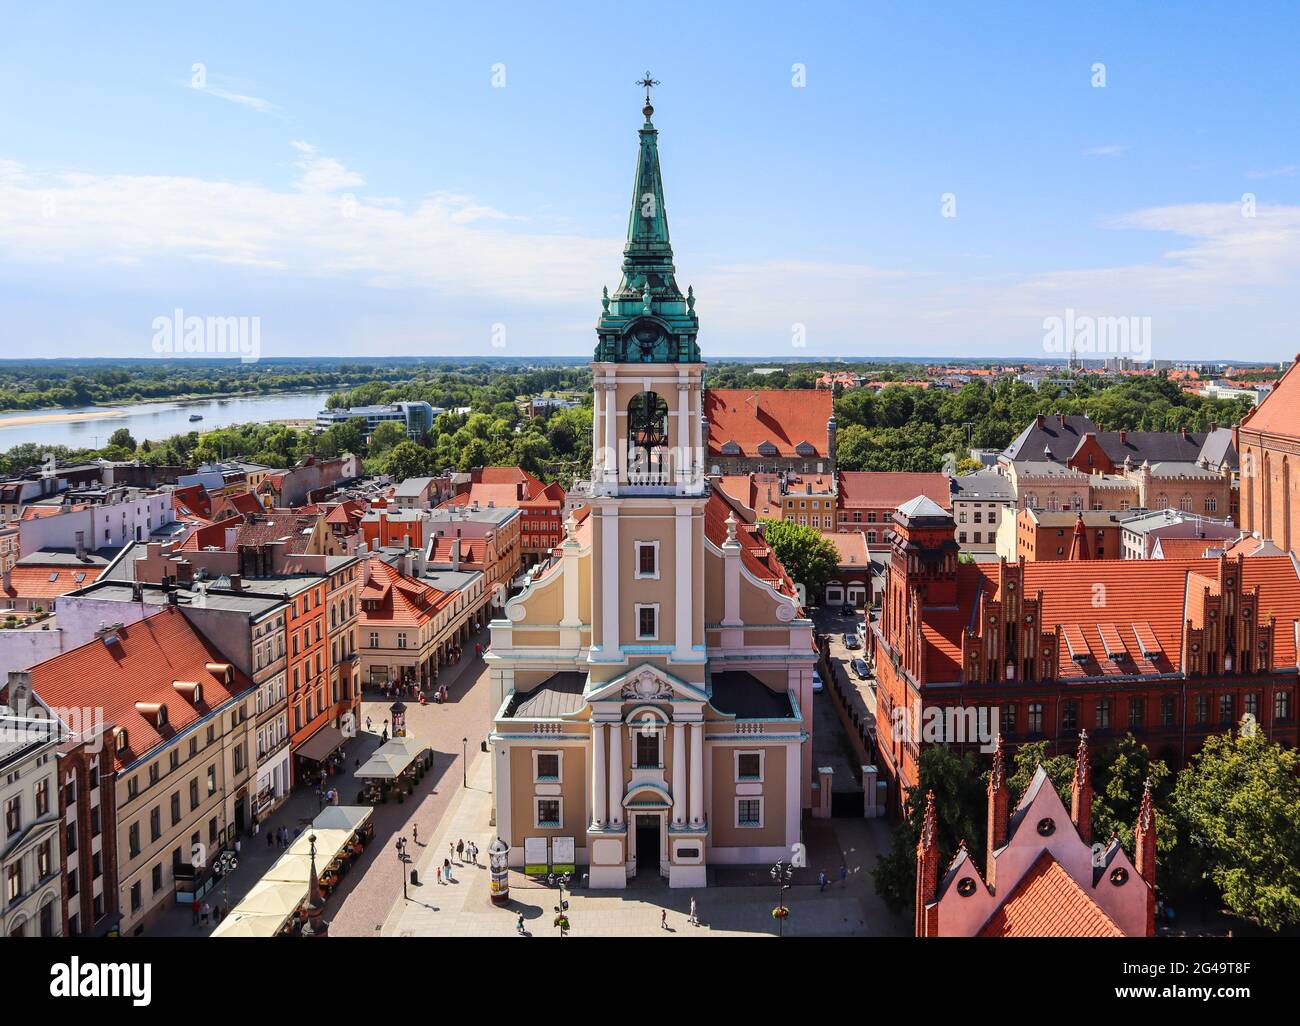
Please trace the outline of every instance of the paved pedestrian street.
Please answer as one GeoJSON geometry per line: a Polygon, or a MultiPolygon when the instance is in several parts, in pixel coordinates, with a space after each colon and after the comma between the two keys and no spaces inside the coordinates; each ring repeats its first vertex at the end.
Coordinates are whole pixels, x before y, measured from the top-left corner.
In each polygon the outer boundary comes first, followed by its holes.
{"type": "MultiPolygon", "coordinates": [[[[490,824],[490,757],[480,754],[471,760],[469,789],[457,795],[437,836],[415,854],[420,885],[408,887],[409,900],[399,899],[381,929],[384,936],[516,936],[517,915],[523,912],[527,937],[559,937],[554,921],[559,890],[512,871],[509,904],[497,907],[490,900],[485,854],[480,855],[480,865],[453,862],[453,883],[437,884],[435,869],[447,856],[449,843],[474,840],[483,854],[496,835],[490,824]]],[[[776,903],[776,886],[757,884],[673,890],[658,879],[630,881],[627,891],[590,892],[580,886],[564,895],[569,902],[570,936],[777,936],[779,927],[770,914],[776,903]],[[691,896],[696,897],[699,927],[688,923],[691,896]],[[661,925],[661,911],[667,909],[667,931],[661,925]]],[[[826,868],[833,882],[822,892],[815,883],[795,886],[786,892],[785,901],[791,912],[782,929],[787,936],[910,935],[910,922],[891,914],[875,894],[870,871],[889,842],[888,828],[881,820],[847,819],[832,821],[848,871],[846,883],[838,881],[838,864],[826,868]]]]}
{"type": "MultiPolygon", "coordinates": [[[[401,804],[391,800],[374,808],[375,839],[349,870],[328,899],[324,915],[332,936],[375,936],[389,911],[401,897],[403,879],[394,845],[400,836],[408,838],[408,850],[421,850],[411,842],[417,826],[422,843],[439,828],[439,821],[462,786],[462,750],[467,747],[472,758],[478,751],[490,719],[488,677],[484,662],[473,655],[475,643],[488,644],[486,629],[465,643],[466,654],[458,664],[443,671],[439,679],[449,685],[449,702],[439,705],[406,701],[408,734],[431,746],[434,754],[433,766],[417,786],[415,795],[401,804]]],[[[233,908],[282,854],[280,847],[267,845],[266,834],[287,825],[292,836],[307,827],[323,806],[314,787],[299,787],[260,827],[258,835],[242,837],[238,869],[205,897],[212,906],[219,901],[233,908]]],[[[340,793],[340,804],[354,804],[361,785],[353,773],[379,745],[392,700],[366,691],[360,718],[361,733],[343,745],[345,771],[328,779],[340,793]],[[369,716],[372,729],[364,729],[369,716]]],[[[204,936],[211,933],[215,924],[194,926],[190,906],[172,908],[146,931],[149,936],[204,936]]]]}

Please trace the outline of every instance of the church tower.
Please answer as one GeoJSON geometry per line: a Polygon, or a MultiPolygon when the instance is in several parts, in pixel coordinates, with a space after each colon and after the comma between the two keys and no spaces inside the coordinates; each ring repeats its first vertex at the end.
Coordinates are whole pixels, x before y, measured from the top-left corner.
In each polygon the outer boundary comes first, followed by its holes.
{"type": "Polygon", "coordinates": [[[676,282],[653,112],[647,89],[619,288],[611,296],[606,288],[596,329],[598,341],[592,365],[595,409],[591,497],[595,562],[592,663],[594,680],[616,675],[634,653],[638,662],[648,658],[683,680],[701,684],[705,659],[702,604],[703,514],[707,494],[703,471],[703,367],[697,341],[698,326],[693,290],[684,295],[676,282]]]}

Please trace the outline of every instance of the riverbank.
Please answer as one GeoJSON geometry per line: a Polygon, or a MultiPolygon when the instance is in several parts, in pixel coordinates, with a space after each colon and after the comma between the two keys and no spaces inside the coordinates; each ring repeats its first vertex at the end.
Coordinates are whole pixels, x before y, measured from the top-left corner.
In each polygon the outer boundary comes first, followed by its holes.
{"type": "Polygon", "coordinates": [[[0,410],[0,424],[18,426],[60,421],[96,420],[120,415],[122,409],[170,403],[180,404],[227,400],[315,394],[326,390],[331,394],[359,387],[365,382],[341,384],[327,389],[316,388],[262,391],[258,390],[211,394],[191,394],[175,396],[126,400],[89,411],[60,408],[44,408],[28,412],[20,409],[0,410]]]}

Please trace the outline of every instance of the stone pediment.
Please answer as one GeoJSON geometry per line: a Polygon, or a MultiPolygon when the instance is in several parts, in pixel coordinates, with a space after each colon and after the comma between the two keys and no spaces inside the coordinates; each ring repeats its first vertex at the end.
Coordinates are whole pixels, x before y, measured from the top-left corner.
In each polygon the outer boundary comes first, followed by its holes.
{"type": "Polygon", "coordinates": [[[619,700],[625,702],[681,701],[694,702],[707,702],[707,696],[701,688],[686,682],[650,663],[642,663],[616,678],[594,687],[587,697],[588,702],[619,700]]]}

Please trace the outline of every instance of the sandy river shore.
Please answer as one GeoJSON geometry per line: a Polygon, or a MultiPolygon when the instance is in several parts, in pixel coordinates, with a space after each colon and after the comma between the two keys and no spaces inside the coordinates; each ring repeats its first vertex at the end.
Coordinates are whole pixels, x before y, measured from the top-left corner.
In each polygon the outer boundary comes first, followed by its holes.
{"type": "Polygon", "coordinates": [[[15,426],[24,426],[56,422],[72,422],[96,420],[124,416],[124,410],[117,408],[105,408],[101,410],[76,412],[52,411],[19,415],[6,415],[0,418],[0,426],[8,427],[15,426]]]}

